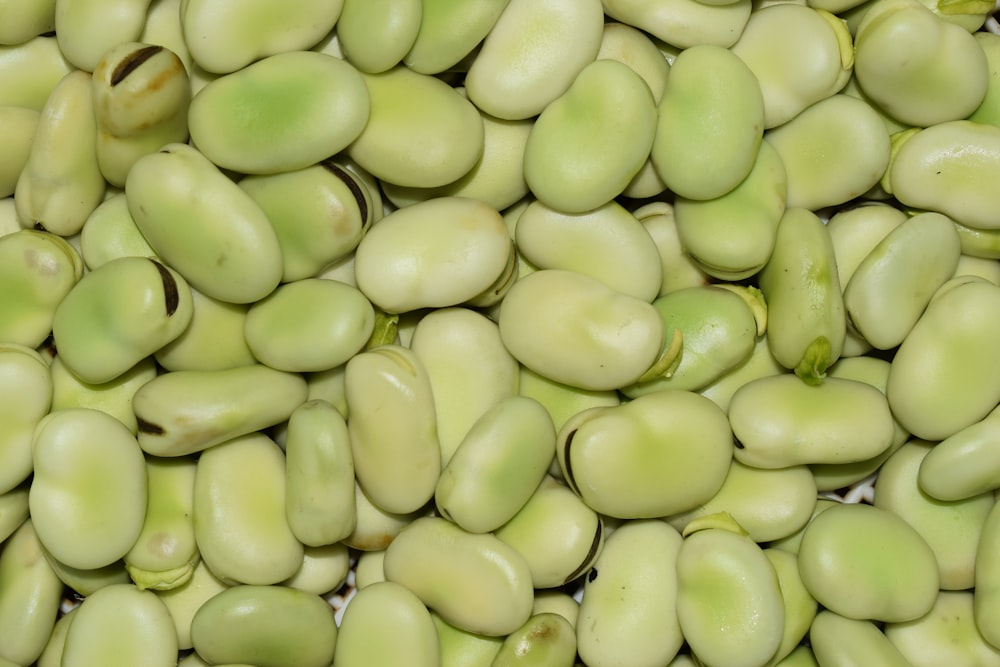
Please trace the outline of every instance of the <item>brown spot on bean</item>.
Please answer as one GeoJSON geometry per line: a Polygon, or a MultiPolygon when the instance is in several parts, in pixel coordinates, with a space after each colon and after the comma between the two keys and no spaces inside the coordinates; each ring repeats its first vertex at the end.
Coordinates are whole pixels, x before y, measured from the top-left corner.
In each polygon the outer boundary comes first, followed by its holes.
{"type": "Polygon", "coordinates": [[[164,298],[167,316],[172,316],[179,306],[179,295],[177,283],[172,274],[161,264],[154,260],[150,259],[160,274],[164,289],[164,298]]]}

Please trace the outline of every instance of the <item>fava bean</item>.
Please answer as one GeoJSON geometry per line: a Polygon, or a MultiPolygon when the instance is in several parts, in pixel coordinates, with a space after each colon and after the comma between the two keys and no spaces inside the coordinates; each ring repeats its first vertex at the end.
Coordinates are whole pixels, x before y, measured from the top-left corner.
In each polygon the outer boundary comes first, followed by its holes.
{"type": "Polygon", "coordinates": [[[508,4],[510,0],[492,0],[470,4],[466,3],[455,3],[438,0],[422,1],[419,27],[414,42],[402,61],[411,69],[421,74],[438,74],[457,64],[475,48],[492,29],[508,4]]]}
{"type": "Polygon", "coordinates": [[[408,345],[425,370],[431,384],[442,466],[446,465],[478,419],[497,405],[517,393],[520,381],[518,364],[504,345],[497,324],[476,311],[465,308],[443,308],[423,315],[413,329],[408,345]]]}
{"type": "Polygon", "coordinates": [[[511,520],[526,503],[540,483],[555,454],[555,431],[547,411],[535,400],[519,396],[512,396],[498,403],[475,422],[441,473],[435,489],[435,503],[441,515],[471,532],[491,532],[511,520]]]}
{"type": "Polygon", "coordinates": [[[826,369],[840,357],[846,332],[846,323],[842,292],[836,271],[836,261],[829,232],[819,218],[808,209],[789,207],[781,217],[777,229],[773,252],[759,275],[759,285],[768,304],[768,338],[772,353],[779,362],[809,384],[819,384],[823,379],[826,369]]]}
{"type": "Polygon", "coordinates": [[[855,36],[855,72],[861,88],[890,115],[909,125],[924,127],[962,119],[974,112],[983,100],[987,86],[987,61],[982,49],[968,30],[940,18],[917,0],[884,0],[873,5],[859,24],[855,36]]]}
{"type": "Polygon", "coordinates": [[[976,628],[974,605],[974,593],[970,591],[941,591],[930,612],[919,619],[907,622],[886,624],[884,634],[913,667],[929,667],[933,665],[956,664],[970,660],[975,664],[990,667],[1000,664],[1000,649],[988,643],[976,628]]]}
{"type": "Polygon", "coordinates": [[[318,398],[304,403],[293,411],[289,418],[285,446],[286,488],[286,513],[290,529],[297,539],[306,545],[315,547],[334,544],[354,531],[355,521],[354,466],[349,433],[345,420],[333,406],[318,398]]]}
{"type": "Polygon", "coordinates": [[[470,171],[482,155],[484,147],[484,131],[481,116],[473,104],[441,80],[413,72],[402,65],[378,74],[362,74],[370,99],[370,113],[359,135],[346,149],[347,154],[363,168],[377,178],[402,186],[423,187],[437,187],[453,182],[470,171]],[[420,104],[410,103],[419,98],[420,104]]]}
{"type": "Polygon", "coordinates": [[[200,608],[209,600],[230,587],[213,574],[202,559],[195,564],[190,578],[182,584],[169,590],[154,591],[167,608],[173,621],[177,635],[179,648],[183,650],[192,648],[191,631],[192,620],[200,608]]]}
{"type": "Polygon", "coordinates": [[[714,403],[694,393],[670,388],[639,397],[620,406],[585,410],[569,420],[557,434],[556,451],[562,474],[571,488],[593,509],[602,514],[626,519],[663,517],[692,509],[709,500],[722,486],[732,459],[732,433],[723,413],[714,403]]]}
{"type": "Polygon", "coordinates": [[[347,667],[375,665],[406,664],[416,667],[435,667],[441,664],[437,632],[429,611],[415,594],[400,584],[385,581],[372,584],[360,590],[352,600],[346,611],[338,633],[335,655],[336,664],[347,667]],[[391,633],[392,641],[386,641],[387,633],[391,633]]]}
{"type": "Polygon", "coordinates": [[[758,545],[745,535],[726,528],[713,526],[712,517],[704,517],[704,527],[689,525],[677,556],[677,614],[683,636],[700,663],[709,666],[731,667],[764,665],[776,654],[783,637],[786,613],[778,578],[772,565],[758,545]]]}
{"type": "Polygon", "coordinates": [[[992,230],[1000,227],[993,213],[997,206],[997,194],[990,186],[1000,169],[1000,127],[963,120],[956,120],[936,124],[916,132],[904,140],[894,154],[887,171],[888,182],[893,195],[906,206],[940,212],[958,223],[977,229],[992,230]]]}
{"type": "Polygon", "coordinates": [[[904,519],[922,536],[934,552],[939,571],[939,585],[941,590],[964,590],[974,586],[976,552],[984,523],[994,503],[993,494],[988,492],[960,500],[941,501],[928,497],[918,486],[918,474],[924,460],[935,445],[924,441],[912,440],[905,444],[881,466],[873,505],[887,510],[904,519]]]}
{"type": "Polygon", "coordinates": [[[565,213],[582,213],[605,205],[622,192],[649,157],[657,130],[657,110],[648,86],[640,76],[625,64],[611,60],[598,60],[589,64],[576,75],[567,91],[548,104],[533,124],[524,150],[524,177],[532,193],[544,204],[565,213]]]}
{"type": "Polygon", "coordinates": [[[423,517],[411,523],[396,536],[387,548],[384,563],[385,579],[407,587],[428,607],[450,623],[464,630],[492,636],[508,635],[522,625],[530,616],[533,598],[532,579],[527,563],[519,553],[491,534],[472,534],[441,518],[423,517]]]}
{"type": "Polygon", "coordinates": [[[140,589],[169,589],[184,583],[190,576],[199,557],[195,536],[193,510],[196,463],[193,459],[155,459],[151,457],[146,459],[146,472],[148,499],[143,527],[135,543],[124,558],[130,576],[140,589]]]}
{"type": "Polygon", "coordinates": [[[1000,376],[993,371],[1000,363],[1000,349],[993,345],[990,333],[1000,320],[1000,288],[982,280],[956,278],[939,289],[894,356],[886,388],[889,405],[898,421],[915,436],[929,440],[943,440],[986,416],[1000,401],[1000,376]]]}
{"type": "Polygon", "coordinates": [[[380,346],[352,357],[345,369],[345,386],[349,415],[347,423],[355,476],[372,502],[387,511],[402,514],[417,511],[433,497],[441,472],[441,451],[437,436],[433,393],[427,373],[411,350],[398,346],[380,346]],[[387,414],[393,415],[391,422],[384,419],[387,414]]]}
{"type": "Polygon", "coordinates": [[[448,623],[437,614],[431,611],[431,615],[437,634],[441,667],[491,667],[492,661],[503,644],[504,638],[483,635],[462,630],[448,623]]]}
{"type": "Polygon", "coordinates": [[[88,596],[75,614],[66,635],[61,664],[65,667],[87,667],[97,664],[119,667],[141,664],[150,667],[168,667],[176,664],[178,651],[176,634],[168,610],[152,591],[141,591],[130,584],[118,584],[106,587],[88,596]]]}
{"type": "Polygon", "coordinates": [[[679,530],[684,530],[688,524],[699,518],[722,512],[729,514],[748,534],[755,542],[762,543],[783,539],[803,528],[811,518],[817,493],[816,484],[808,468],[801,465],[772,469],[766,469],[749,466],[734,459],[720,489],[715,495],[692,510],[670,516],[666,520],[679,530]]]}
{"type": "Polygon", "coordinates": [[[400,313],[427,307],[440,308],[462,304],[500,286],[507,270],[513,244],[499,213],[488,205],[475,200],[458,197],[445,197],[415,204],[389,214],[366,234],[356,250],[355,273],[358,287],[374,305],[389,313],[400,313]]]}
{"type": "Polygon", "coordinates": [[[664,338],[660,317],[649,303],[611,289],[595,279],[580,273],[559,269],[538,270],[520,279],[513,285],[501,304],[499,319],[501,339],[512,355],[525,366],[555,381],[588,390],[611,390],[634,383],[653,365],[661,351],[664,338]]]}
{"type": "Polygon", "coordinates": [[[322,596],[338,590],[346,581],[351,566],[349,550],[342,542],[315,547],[305,546],[304,550],[303,563],[294,575],[281,584],[304,592],[322,596]]]}
{"type": "Polygon", "coordinates": [[[906,667],[910,664],[899,651],[885,636],[873,622],[841,616],[832,611],[824,610],[818,613],[810,629],[809,637],[811,645],[819,664],[825,667],[846,667],[859,664],[876,664],[888,667],[906,667]]]}
{"type": "Polygon", "coordinates": [[[33,524],[40,541],[55,558],[71,567],[83,569],[101,568],[120,559],[131,549],[140,534],[147,505],[147,479],[143,456],[134,435],[116,419],[98,410],[79,408],[52,412],[37,424],[32,443],[32,459],[34,474],[29,494],[29,506],[33,524]]]}
{"type": "Polygon", "coordinates": [[[589,569],[601,552],[604,539],[603,520],[566,486],[547,477],[516,515],[494,532],[498,538],[518,551],[525,559],[531,572],[533,585],[536,590],[561,586],[577,579],[589,569]]]}
{"type": "Polygon", "coordinates": [[[765,141],[758,148],[756,161],[748,176],[733,190],[715,199],[704,201],[676,198],[674,208],[678,236],[685,251],[705,273],[723,280],[740,280],[758,273],[768,261],[774,249],[777,228],[785,210],[787,195],[787,178],[784,166],[776,151],[765,141]]]}
{"type": "Polygon", "coordinates": [[[0,433],[0,460],[4,461],[0,469],[0,493],[7,493],[19,486],[32,472],[32,443],[34,430],[50,411],[53,392],[53,386],[47,363],[39,353],[28,347],[12,343],[0,345],[0,374],[1,382],[0,419],[5,427],[0,433]]]}
{"type": "Polygon", "coordinates": [[[320,2],[313,0],[301,0],[280,9],[266,1],[217,3],[212,0],[195,0],[182,3],[180,13],[183,36],[194,61],[209,73],[231,73],[261,58],[280,53],[310,48],[331,31],[342,11],[344,1],[320,2]]]}
{"type": "Polygon", "coordinates": [[[667,524],[654,520],[641,520],[627,523],[612,534],[588,575],[576,625],[578,652],[587,665],[602,667],[623,663],[652,667],[662,665],[676,654],[684,641],[677,615],[678,582],[677,559],[682,540],[679,533],[667,524]]]}
{"type": "Polygon", "coordinates": [[[176,371],[159,375],[138,389],[133,398],[133,408],[139,424],[139,443],[146,453],[156,456],[181,456],[201,451],[225,441],[275,425],[285,420],[306,400],[307,390],[304,379],[299,375],[278,371],[259,364],[213,371],[176,371]]]}
{"type": "Polygon", "coordinates": [[[840,504],[825,510],[811,521],[804,532],[798,554],[803,583],[816,600],[828,610],[852,619],[894,622],[912,620],[926,614],[932,607],[939,588],[938,567],[934,553],[920,534],[901,518],[887,510],[860,504],[840,504]],[[845,588],[840,582],[847,580],[853,583],[845,588]]]}
{"type": "Polygon", "coordinates": [[[478,108],[498,118],[516,120],[538,115],[547,105],[566,91],[583,68],[595,59],[599,49],[604,25],[601,3],[596,0],[510,0],[485,38],[466,75],[465,84],[468,97],[478,108]]]}
{"type": "Polygon", "coordinates": [[[308,167],[343,150],[361,135],[369,119],[370,99],[364,80],[357,70],[344,61],[325,54],[307,51],[281,53],[267,57],[240,70],[216,79],[201,89],[191,102],[188,116],[192,141],[207,158],[220,167],[253,174],[285,172],[308,167]],[[296,100],[294,104],[273,104],[276,99],[296,100]],[[243,109],[242,113],[235,116],[231,113],[234,108],[243,109]],[[337,123],[326,122],[331,115],[337,118],[337,123]]]}
{"type": "Polygon", "coordinates": [[[572,667],[577,654],[575,633],[572,625],[562,616],[552,613],[532,614],[532,616],[521,627],[506,638],[494,659],[491,667],[513,667],[522,665],[526,667],[572,667]]]}
{"type": "Polygon", "coordinates": [[[55,625],[62,595],[63,585],[41,553],[41,546],[29,519],[4,544],[0,557],[0,656],[15,663],[26,665],[33,663],[42,653],[55,625]]]}
{"type": "Polygon", "coordinates": [[[668,188],[679,196],[696,200],[714,199],[731,191],[747,177],[755,163],[764,127],[764,104],[756,77],[743,61],[730,49],[706,44],[689,47],[680,53],[673,64],[657,109],[657,122],[651,157],[657,172],[668,188]],[[707,79],[705,72],[713,72],[707,79]]]}
{"type": "Polygon", "coordinates": [[[183,277],[157,260],[137,257],[123,257],[111,261],[92,271],[77,282],[56,308],[52,322],[52,332],[61,357],[68,368],[84,382],[98,384],[114,380],[165,344],[177,338],[190,322],[193,314],[191,291],[183,277]]]}
{"type": "Polygon", "coordinates": [[[753,12],[732,48],[733,53],[743,60],[759,81],[764,104],[764,128],[772,128],[782,125],[813,104],[832,95],[844,87],[852,71],[853,57],[849,35],[841,20],[825,11],[793,3],[779,3],[753,12]]]}
{"type": "Polygon", "coordinates": [[[279,446],[260,432],[239,437],[202,452],[198,460],[194,488],[194,532],[200,554],[212,573],[228,584],[242,583],[259,585],[276,584],[291,577],[301,565],[304,547],[295,537],[288,524],[285,506],[286,491],[285,464],[279,446]]]}
{"type": "Polygon", "coordinates": [[[648,232],[635,216],[614,200],[581,213],[567,213],[536,200],[529,204],[516,221],[515,240],[521,255],[537,268],[570,270],[596,278],[610,288],[648,302],[656,297],[662,284],[661,262],[657,249],[648,232]]]}
{"type": "Polygon", "coordinates": [[[260,667],[327,667],[332,661],[338,634],[332,611],[322,598],[287,587],[242,585],[230,588],[209,599],[198,611],[192,620],[191,633],[193,645],[198,654],[213,664],[228,663],[246,663],[250,660],[260,667]]]}

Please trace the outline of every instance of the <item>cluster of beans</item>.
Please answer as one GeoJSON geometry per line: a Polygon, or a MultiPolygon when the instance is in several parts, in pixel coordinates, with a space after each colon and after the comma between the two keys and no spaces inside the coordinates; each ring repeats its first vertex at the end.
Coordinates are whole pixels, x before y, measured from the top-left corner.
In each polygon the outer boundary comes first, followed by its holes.
{"type": "Polygon", "coordinates": [[[1000,665],[1000,344],[1000,28],[982,0],[0,0],[0,614],[0,667],[178,666],[335,667],[574,667],[1000,665]]]}

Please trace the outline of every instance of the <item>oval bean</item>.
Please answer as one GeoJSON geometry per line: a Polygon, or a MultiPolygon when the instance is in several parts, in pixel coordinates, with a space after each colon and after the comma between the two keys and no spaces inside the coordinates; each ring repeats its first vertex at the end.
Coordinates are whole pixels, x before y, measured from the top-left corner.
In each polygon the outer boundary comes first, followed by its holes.
{"type": "Polygon", "coordinates": [[[147,483],[144,459],[134,435],[116,419],[100,411],[84,408],[55,411],[41,420],[35,430],[32,446],[34,475],[29,494],[29,507],[34,527],[42,544],[59,561],[71,567],[83,569],[101,568],[122,558],[136,542],[142,528],[147,505],[147,483]]]}
{"type": "Polygon", "coordinates": [[[533,599],[532,578],[527,563],[520,554],[491,534],[471,534],[441,518],[424,517],[413,522],[398,534],[388,546],[383,565],[387,580],[404,586],[414,593],[421,601],[445,620],[461,629],[491,636],[499,636],[511,634],[530,617],[533,599]]]}
{"type": "Polygon", "coordinates": [[[226,589],[206,602],[195,615],[191,627],[192,642],[196,652],[212,664],[252,662],[260,667],[327,667],[332,661],[338,634],[331,609],[322,598],[287,587],[242,585],[226,589]]]}

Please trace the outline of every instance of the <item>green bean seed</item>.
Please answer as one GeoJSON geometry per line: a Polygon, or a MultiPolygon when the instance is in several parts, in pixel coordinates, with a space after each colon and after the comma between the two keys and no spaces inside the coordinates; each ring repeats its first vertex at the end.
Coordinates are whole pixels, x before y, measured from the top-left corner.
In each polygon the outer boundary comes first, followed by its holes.
{"type": "Polygon", "coordinates": [[[343,667],[365,667],[372,665],[406,664],[415,667],[435,667],[441,664],[437,632],[429,611],[415,594],[400,584],[384,581],[367,586],[358,592],[345,611],[337,638],[335,663],[343,667]],[[386,640],[391,633],[391,642],[386,640]]]}
{"type": "Polygon", "coordinates": [[[41,420],[35,430],[32,446],[34,475],[29,496],[29,506],[34,527],[42,544],[61,562],[75,568],[88,569],[100,568],[121,559],[132,547],[140,534],[147,505],[147,481],[144,460],[135,437],[121,422],[101,411],[83,408],[55,411],[41,420]]]}
{"type": "Polygon", "coordinates": [[[886,510],[862,504],[839,504],[823,511],[810,522],[803,535],[799,552],[799,566],[804,584],[816,600],[827,609],[852,619],[892,622],[914,620],[931,610],[939,588],[938,567],[934,553],[920,534],[900,517],[886,510]],[[843,586],[843,581],[851,581],[851,586],[843,586]]]}
{"type": "Polygon", "coordinates": [[[198,611],[192,620],[191,633],[193,645],[198,654],[213,664],[252,662],[259,667],[327,667],[332,663],[338,635],[332,609],[321,597],[283,586],[240,585],[227,589],[207,601],[198,611]]]}

